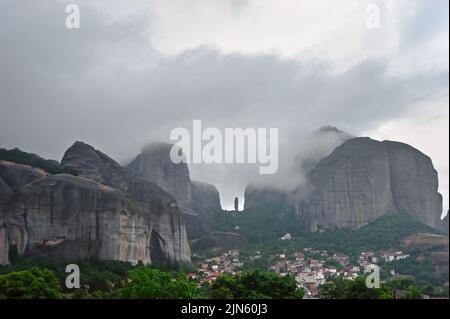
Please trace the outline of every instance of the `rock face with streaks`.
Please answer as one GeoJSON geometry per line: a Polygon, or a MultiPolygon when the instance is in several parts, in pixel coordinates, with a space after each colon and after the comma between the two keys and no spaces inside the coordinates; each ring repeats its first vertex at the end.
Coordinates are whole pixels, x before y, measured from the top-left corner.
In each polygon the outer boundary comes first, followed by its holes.
{"type": "Polygon", "coordinates": [[[188,240],[199,238],[212,231],[213,219],[213,213],[203,205],[209,205],[210,200],[208,198],[216,195],[211,195],[211,189],[202,195],[200,193],[205,187],[199,188],[199,184],[193,185],[191,181],[187,164],[183,162],[179,163],[174,163],[170,157],[171,144],[163,143],[157,143],[144,148],[140,154],[132,161],[126,167],[135,172],[147,180],[156,184],[171,194],[177,201],[184,214],[188,236],[188,240]]]}
{"type": "Polygon", "coordinates": [[[395,205],[398,212],[407,214],[420,222],[438,229],[442,228],[442,223],[440,217],[443,211],[442,196],[438,192],[439,182],[437,173],[430,158],[411,146],[403,143],[387,141],[383,141],[389,156],[390,169],[391,175],[391,187],[395,205]]]}
{"type": "Polygon", "coordinates": [[[427,225],[437,228],[441,228],[442,198],[438,191],[438,177],[430,158],[412,147],[402,143],[386,141],[382,142],[376,141],[369,138],[354,138],[348,140],[334,150],[332,154],[320,161],[307,175],[308,185],[299,187],[296,192],[296,209],[297,215],[303,227],[310,231],[316,231],[321,228],[358,228],[385,214],[401,213],[406,214],[427,225]]]}
{"type": "Polygon", "coordinates": [[[183,162],[176,164],[171,161],[170,154],[171,144],[163,143],[155,143],[143,149],[141,153],[131,162],[126,166],[139,174],[145,179],[158,185],[173,196],[181,206],[185,206],[192,201],[192,187],[187,164],[183,162]]]}
{"type": "MultiPolygon", "coordinates": [[[[49,176],[39,170],[29,167],[27,169],[35,172],[35,178],[30,179],[12,178],[1,180],[11,188],[15,187],[13,192],[1,197],[0,215],[2,219],[0,230],[0,263],[4,264],[8,262],[8,249],[14,244],[20,253],[29,256],[41,255],[54,260],[76,260],[94,256],[104,259],[120,260],[136,263],[140,261],[156,265],[175,266],[191,266],[189,245],[187,239],[183,215],[173,197],[156,185],[138,177],[104,154],[81,142],[76,142],[64,155],[61,166],[75,170],[80,176],[62,174],[49,176]]],[[[7,171],[10,177],[19,169],[23,171],[21,165],[11,164],[6,168],[2,167],[1,172],[7,171]]]]}
{"type": "Polygon", "coordinates": [[[444,232],[444,233],[449,234],[449,212],[447,212],[447,214],[442,221],[442,225],[440,229],[444,232]]]}

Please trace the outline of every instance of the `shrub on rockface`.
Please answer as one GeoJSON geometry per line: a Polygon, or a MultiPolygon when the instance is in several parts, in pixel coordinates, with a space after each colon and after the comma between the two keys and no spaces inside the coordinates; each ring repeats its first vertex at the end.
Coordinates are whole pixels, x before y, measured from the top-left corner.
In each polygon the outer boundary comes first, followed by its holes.
{"type": "Polygon", "coordinates": [[[52,271],[45,269],[33,268],[29,270],[7,273],[9,274],[0,275],[0,299],[55,299],[64,298],[60,291],[59,281],[52,271]]]}

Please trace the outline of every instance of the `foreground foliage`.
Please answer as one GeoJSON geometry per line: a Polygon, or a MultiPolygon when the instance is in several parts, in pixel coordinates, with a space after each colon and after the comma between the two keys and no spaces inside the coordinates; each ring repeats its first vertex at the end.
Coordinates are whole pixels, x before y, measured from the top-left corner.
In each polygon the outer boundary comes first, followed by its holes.
{"type": "Polygon", "coordinates": [[[303,289],[298,289],[294,278],[290,276],[281,277],[275,273],[267,272],[263,272],[258,270],[254,270],[235,276],[223,275],[216,279],[211,286],[210,295],[212,298],[223,299],[302,299],[304,294],[303,289]]]}
{"type": "Polygon", "coordinates": [[[31,268],[33,269],[0,275],[0,299],[54,299],[63,297],[57,277],[55,276],[53,272],[47,269],[31,268]]]}
{"type": "Polygon", "coordinates": [[[358,277],[354,280],[345,279],[339,276],[332,279],[320,287],[320,298],[323,299],[421,299],[422,295],[421,290],[416,286],[413,278],[409,277],[396,277],[380,285],[380,288],[366,288],[366,277],[358,277]]]}
{"type": "Polygon", "coordinates": [[[197,281],[188,278],[187,274],[183,272],[157,269],[150,266],[138,265],[134,266],[126,262],[91,260],[77,263],[80,268],[80,289],[67,289],[65,285],[66,273],[64,264],[53,265],[44,260],[23,260],[17,264],[4,267],[0,267],[0,298],[50,298],[111,299],[181,299],[214,298],[236,299],[245,298],[303,298],[303,290],[297,288],[295,280],[291,276],[281,277],[274,273],[255,270],[243,273],[235,276],[227,275],[220,276],[210,285],[202,285],[197,281]]]}
{"type": "Polygon", "coordinates": [[[112,297],[131,299],[191,299],[198,296],[198,290],[195,284],[192,280],[188,280],[184,274],[174,274],[144,267],[130,271],[127,283],[121,288],[112,294],[112,297]]]}

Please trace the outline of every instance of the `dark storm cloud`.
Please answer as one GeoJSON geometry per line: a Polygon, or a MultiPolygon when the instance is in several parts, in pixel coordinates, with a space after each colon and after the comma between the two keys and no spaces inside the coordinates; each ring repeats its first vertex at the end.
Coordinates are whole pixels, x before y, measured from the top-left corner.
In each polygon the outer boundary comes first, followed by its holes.
{"type": "MultiPolygon", "coordinates": [[[[205,127],[278,127],[280,132],[280,172],[275,179],[284,180],[289,173],[294,155],[308,148],[298,141],[321,126],[331,124],[356,135],[377,125],[384,120],[398,116],[417,103],[425,101],[440,92],[448,90],[448,71],[442,72],[432,71],[404,77],[390,75],[383,59],[367,60],[341,73],[333,73],[331,67],[321,61],[304,63],[283,59],[273,55],[256,55],[224,54],[212,47],[199,47],[174,56],[163,56],[151,46],[151,26],[143,14],[120,20],[111,20],[86,3],[82,8],[81,30],[67,30],[64,25],[64,1],[15,1],[0,2],[0,147],[17,147],[51,158],[60,159],[65,149],[76,140],[84,140],[119,160],[132,158],[148,141],[168,140],[171,129],[181,126],[191,128],[193,118],[202,120],[205,127]]],[[[194,177],[207,180],[222,188],[227,199],[240,192],[247,183],[261,180],[255,167],[193,167],[194,177]]]]}

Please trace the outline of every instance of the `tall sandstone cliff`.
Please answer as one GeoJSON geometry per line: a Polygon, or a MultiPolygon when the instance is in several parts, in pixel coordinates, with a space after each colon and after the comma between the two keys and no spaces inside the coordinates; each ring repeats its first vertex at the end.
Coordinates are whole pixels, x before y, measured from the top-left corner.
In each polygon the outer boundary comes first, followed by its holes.
{"type": "Polygon", "coordinates": [[[156,265],[179,266],[191,266],[190,251],[187,239],[183,216],[174,198],[156,185],[138,177],[101,152],[84,143],[77,142],[66,151],[61,166],[77,172],[79,176],[62,174],[56,175],[49,175],[42,171],[28,166],[5,162],[0,165],[0,184],[3,195],[0,195],[0,263],[4,264],[8,263],[8,250],[14,244],[20,253],[26,255],[39,255],[59,261],[81,259],[94,256],[104,259],[120,260],[136,263],[140,261],[156,265]]]}
{"type": "Polygon", "coordinates": [[[214,186],[205,183],[193,182],[191,181],[187,164],[183,162],[177,164],[172,162],[170,156],[171,144],[163,143],[157,143],[144,148],[140,154],[132,161],[127,166],[127,167],[149,181],[155,183],[173,196],[179,204],[183,212],[186,223],[188,238],[193,239],[199,238],[212,231],[213,221],[213,207],[220,207],[218,192],[216,197],[214,186]]]}
{"type": "Polygon", "coordinates": [[[438,176],[430,158],[411,146],[402,143],[387,141],[380,142],[367,138],[355,138],[348,140],[338,147],[327,157],[322,160],[309,172],[307,185],[299,186],[296,192],[296,213],[303,227],[310,231],[316,231],[321,228],[358,228],[374,220],[383,215],[399,213],[406,214],[427,225],[440,229],[445,227],[440,218],[442,211],[442,198],[438,191],[438,176]]]}

